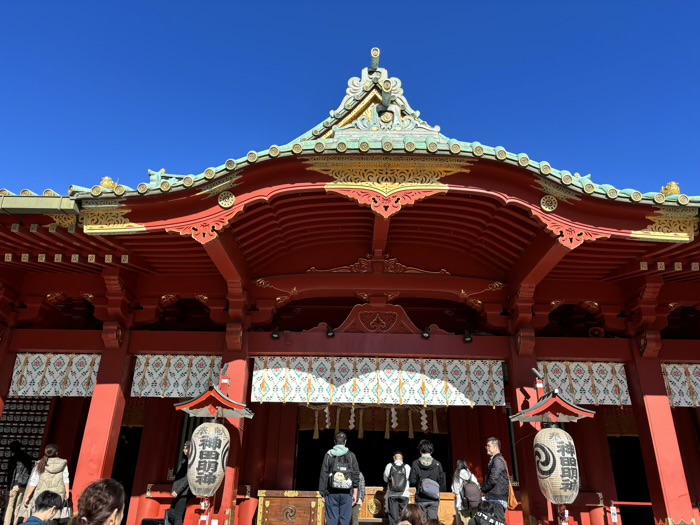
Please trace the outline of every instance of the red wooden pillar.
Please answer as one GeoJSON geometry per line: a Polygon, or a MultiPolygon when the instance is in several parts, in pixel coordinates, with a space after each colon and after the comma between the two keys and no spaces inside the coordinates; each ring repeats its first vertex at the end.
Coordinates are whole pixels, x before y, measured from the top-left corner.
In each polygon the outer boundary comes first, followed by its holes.
{"type": "Polygon", "coordinates": [[[128,336],[122,339],[122,329],[115,323],[109,322],[104,324],[103,337],[105,344],[105,349],[102,353],[100,365],[88,415],[73,486],[74,499],[75,503],[86,487],[98,479],[111,477],[125,404],[125,391],[132,375],[132,371],[127,354],[128,336]]]}
{"type": "MultiPolygon", "coordinates": [[[[520,482],[520,496],[524,522],[529,524],[533,517],[538,524],[551,522],[553,518],[551,506],[539,489],[533,450],[534,436],[537,430],[532,424],[519,423],[514,427],[514,434],[520,482]]],[[[519,355],[514,349],[509,366],[509,383],[511,390],[511,401],[513,405],[513,413],[529,408],[537,402],[536,393],[534,386],[535,377],[530,369],[537,368],[537,359],[532,355],[519,355]]]]}
{"type": "MultiPolygon", "coordinates": [[[[223,368],[220,380],[220,386],[230,399],[247,405],[250,368],[247,352],[247,340],[240,324],[230,323],[227,327],[227,348],[224,353],[223,362],[223,368]]],[[[231,437],[230,449],[221,501],[218,510],[219,524],[232,525],[236,520],[234,514],[237,502],[239,478],[243,461],[243,434],[245,426],[245,419],[228,419],[227,423],[231,437]]]]}
{"type": "Polygon", "coordinates": [[[5,326],[4,331],[0,332],[0,417],[2,417],[6,400],[9,394],[11,384],[15,358],[15,353],[11,351],[10,346],[14,329],[5,326]]]}
{"type": "Polygon", "coordinates": [[[140,446],[137,466],[126,524],[131,525],[140,524],[144,518],[161,518],[161,506],[159,502],[145,497],[148,485],[152,483],[159,483],[166,479],[168,468],[178,466],[173,462],[173,433],[165,430],[176,428],[179,414],[173,409],[173,400],[169,398],[149,398],[146,403],[145,424],[140,446]]]}
{"type": "MultiPolygon", "coordinates": [[[[590,419],[585,418],[575,423],[571,424],[568,428],[576,445],[581,473],[582,491],[600,493],[606,506],[612,500],[616,500],[617,496],[612,465],[604,420],[602,415],[597,414],[594,418],[590,419]]],[[[606,510],[604,506],[591,508],[589,515],[591,525],[606,525],[605,518],[606,510]]]]}
{"type": "Polygon", "coordinates": [[[627,375],[633,407],[638,425],[646,472],[652,499],[655,520],[665,522],[669,517],[679,523],[682,519],[688,522],[693,518],[693,511],[675,427],[663,376],[657,348],[655,352],[645,345],[643,356],[639,340],[632,340],[632,349],[633,359],[627,366],[627,375]]]}

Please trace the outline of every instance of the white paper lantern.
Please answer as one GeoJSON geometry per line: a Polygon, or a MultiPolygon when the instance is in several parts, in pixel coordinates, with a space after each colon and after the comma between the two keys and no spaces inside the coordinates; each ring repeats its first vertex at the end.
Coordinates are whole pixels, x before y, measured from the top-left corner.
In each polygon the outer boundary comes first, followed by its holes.
{"type": "Polygon", "coordinates": [[[572,504],[579,493],[580,479],[576,451],[573,440],[569,434],[560,428],[546,428],[537,433],[534,440],[534,449],[536,468],[540,489],[547,499],[555,504],[572,504]]]}
{"type": "Polygon", "coordinates": [[[224,480],[230,445],[230,436],[228,431],[222,423],[204,423],[196,428],[192,436],[187,475],[190,488],[193,494],[200,497],[212,497],[216,492],[224,480]]]}

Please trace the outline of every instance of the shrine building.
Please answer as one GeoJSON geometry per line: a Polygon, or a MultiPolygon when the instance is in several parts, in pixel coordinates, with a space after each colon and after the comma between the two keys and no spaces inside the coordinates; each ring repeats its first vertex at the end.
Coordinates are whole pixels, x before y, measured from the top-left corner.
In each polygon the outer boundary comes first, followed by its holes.
{"type": "MultiPolygon", "coordinates": [[[[106,179],[92,187],[70,186],[68,193],[0,190],[0,477],[4,491],[10,442],[17,440],[37,459],[46,443],[56,443],[69,464],[75,499],[95,479],[114,476],[130,493],[125,524],[135,525],[164,516],[182,444],[201,421],[175,410],[175,405],[215,387],[253,412],[254,418],[228,420],[232,441],[226,479],[214,508],[217,525],[323,524],[323,502],[317,496],[319,468],[336,430],[346,431],[369,488],[361,513],[362,523],[382,522],[382,471],[397,448],[412,462],[420,439],[431,439],[450,480],[457,460],[465,459],[480,480],[487,470],[486,438],[500,438],[520,506],[508,514],[509,524],[556,523],[555,511],[539,490],[532,424],[511,423],[509,416],[536,403],[533,368],[541,372],[546,388],[595,413],[595,417],[565,425],[577,447],[579,468],[569,472],[568,482],[581,486],[576,502],[568,507],[572,524],[612,524],[611,507],[627,525],[700,521],[700,242],[697,237],[700,197],[686,196],[674,182],[652,192],[618,188],[502,147],[449,138],[408,103],[402,83],[379,64],[379,49],[373,49],[369,66],[349,82],[339,106],[317,126],[292,141],[222,162],[190,176],[149,170],[149,179],[133,189],[106,179]]],[[[455,520],[451,497],[445,494],[440,516],[447,525],[455,520]]],[[[189,507],[186,524],[197,524],[198,507],[189,507]]]]}

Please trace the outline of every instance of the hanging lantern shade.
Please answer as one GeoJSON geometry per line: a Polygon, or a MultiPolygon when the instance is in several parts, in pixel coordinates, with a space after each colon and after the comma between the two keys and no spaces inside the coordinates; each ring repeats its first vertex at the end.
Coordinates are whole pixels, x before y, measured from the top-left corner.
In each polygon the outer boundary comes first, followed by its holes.
{"type": "Polygon", "coordinates": [[[196,428],[192,436],[190,454],[188,460],[188,470],[187,475],[190,489],[195,496],[204,497],[213,497],[224,479],[230,444],[230,434],[223,424],[217,423],[204,423],[196,428]]]}
{"type": "Polygon", "coordinates": [[[537,475],[540,489],[547,499],[555,504],[572,504],[577,497],[580,483],[576,449],[572,437],[562,429],[556,428],[546,428],[537,433],[534,440],[534,451],[537,475]]]}

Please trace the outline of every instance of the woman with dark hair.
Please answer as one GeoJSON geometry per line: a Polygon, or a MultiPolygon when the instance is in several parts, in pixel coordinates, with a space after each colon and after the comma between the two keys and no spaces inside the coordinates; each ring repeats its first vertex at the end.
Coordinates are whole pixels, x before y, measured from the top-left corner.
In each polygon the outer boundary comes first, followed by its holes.
{"type": "Polygon", "coordinates": [[[34,503],[40,494],[46,491],[51,491],[60,495],[64,500],[68,499],[70,492],[69,486],[70,482],[66,459],[58,458],[58,447],[54,444],[50,444],[45,447],[44,455],[35,465],[29,480],[25,494],[24,503],[25,511],[24,516],[27,517],[34,512],[34,503]]]}
{"type": "Polygon", "coordinates": [[[104,479],[94,482],[88,486],[79,499],[77,513],[73,515],[69,525],[120,525],[123,518],[125,505],[125,492],[123,486],[118,481],[111,479],[104,479]]]}
{"type": "Polygon", "coordinates": [[[408,523],[410,525],[423,525],[423,512],[421,508],[416,504],[408,504],[401,513],[400,518],[400,525],[404,522],[408,523]]]}
{"type": "Polygon", "coordinates": [[[193,496],[189,486],[187,475],[188,461],[188,457],[191,449],[191,445],[190,441],[186,441],[183,446],[183,457],[179,465],[171,491],[171,495],[173,498],[170,509],[166,513],[165,525],[183,525],[188,502],[193,496]]]}
{"type": "Polygon", "coordinates": [[[465,460],[458,460],[454,474],[451,489],[455,495],[456,525],[464,525],[468,523],[475,512],[481,500],[481,491],[479,483],[477,479],[469,469],[465,460]]]}

